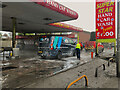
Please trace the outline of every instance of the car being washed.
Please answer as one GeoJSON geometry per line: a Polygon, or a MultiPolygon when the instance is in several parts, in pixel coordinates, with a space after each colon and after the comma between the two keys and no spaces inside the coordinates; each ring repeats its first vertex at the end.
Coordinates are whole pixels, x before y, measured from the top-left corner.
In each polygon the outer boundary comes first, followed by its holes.
{"type": "Polygon", "coordinates": [[[40,37],[39,40],[38,55],[42,57],[42,58],[51,57],[55,57],[59,59],[61,59],[63,55],[66,56],[73,55],[71,56],[75,55],[75,44],[74,43],[70,38],[57,36],[42,36],[44,37],[40,37]]]}
{"type": "MultiPolygon", "coordinates": [[[[85,50],[88,51],[93,50],[95,53],[96,45],[96,41],[89,41],[85,43],[85,50]]],[[[100,43],[98,43],[98,53],[99,53],[103,52],[104,48],[104,46],[100,43]]]]}

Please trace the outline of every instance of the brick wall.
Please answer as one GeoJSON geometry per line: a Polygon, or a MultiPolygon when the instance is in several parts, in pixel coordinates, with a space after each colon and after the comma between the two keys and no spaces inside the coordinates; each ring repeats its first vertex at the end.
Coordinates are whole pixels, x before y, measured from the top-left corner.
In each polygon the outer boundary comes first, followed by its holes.
{"type": "Polygon", "coordinates": [[[90,37],[90,32],[80,32],[79,36],[80,35],[79,43],[80,42],[85,42],[89,41],[90,37]]]}
{"type": "MultiPolygon", "coordinates": [[[[79,43],[80,42],[84,42],[82,43],[89,41],[90,39],[90,32],[80,32],[79,36],[80,35],[79,43]]],[[[74,32],[70,35],[68,35],[69,38],[73,38],[71,37],[70,36],[74,35],[74,38],[78,39],[77,38],[77,33],[74,32]]]]}

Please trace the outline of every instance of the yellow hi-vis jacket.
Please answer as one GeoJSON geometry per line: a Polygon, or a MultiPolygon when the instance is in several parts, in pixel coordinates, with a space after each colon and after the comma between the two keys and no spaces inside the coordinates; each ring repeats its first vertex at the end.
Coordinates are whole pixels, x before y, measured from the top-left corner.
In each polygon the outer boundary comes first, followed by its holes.
{"type": "Polygon", "coordinates": [[[81,46],[78,42],[76,45],[76,49],[79,48],[77,49],[81,49],[81,46]]]}

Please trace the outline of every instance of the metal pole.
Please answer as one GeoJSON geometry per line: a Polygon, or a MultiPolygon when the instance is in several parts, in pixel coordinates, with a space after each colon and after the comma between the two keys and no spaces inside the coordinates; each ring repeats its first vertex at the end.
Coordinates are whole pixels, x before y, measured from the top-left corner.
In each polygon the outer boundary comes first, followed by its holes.
{"type": "Polygon", "coordinates": [[[116,41],[115,39],[114,46],[114,55],[112,56],[116,56],[116,41]]]}
{"type": "Polygon", "coordinates": [[[77,34],[77,43],[79,43],[79,31],[77,34]]]}
{"type": "Polygon", "coordinates": [[[98,53],[98,41],[96,45],[97,45],[97,55],[98,53]]]}
{"type": "Polygon", "coordinates": [[[11,17],[13,25],[12,38],[12,48],[15,48],[16,36],[16,18],[12,17],[11,17]]]}
{"type": "Polygon", "coordinates": [[[95,78],[96,76],[97,78],[98,68],[96,68],[95,73],[95,78]]]}
{"type": "Polygon", "coordinates": [[[96,55],[95,55],[97,58],[98,54],[98,42],[96,38],[96,55]]]}
{"type": "Polygon", "coordinates": [[[103,70],[105,70],[105,64],[103,64],[103,70]]]}
{"type": "Polygon", "coordinates": [[[117,77],[120,77],[120,55],[119,57],[120,53],[120,37],[119,24],[119,0],[117,2],[117,52],[116,63],[116,67],[117,77]]]}

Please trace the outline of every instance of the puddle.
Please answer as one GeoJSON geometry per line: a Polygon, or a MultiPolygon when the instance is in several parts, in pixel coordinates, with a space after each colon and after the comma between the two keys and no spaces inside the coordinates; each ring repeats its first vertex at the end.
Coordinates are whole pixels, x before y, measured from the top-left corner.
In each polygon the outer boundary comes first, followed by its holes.
{"type": "Polygon", "coordinates": [[[67,69],[72,67],[77,64],[78,60],[67,60],[67,61],[64,65],[64,69],[67,69]]]}
{"type": "Polygon", "coordinates": [[[12,64],[10,63],[1,63],[0,66],[6,66],[12,64]]]}
{"type": "Polygon", "coordinates": [[[0,56],[0,60],[3,61],[4,60],[8,60],[5,56],[4,58],[0,56]]]}
{"type": "Polygon", "coordinates": [[[33,61],[38,59],[38,57],[32,57],[34,58],[29,58],[28,60],[28,58],[23,61],[33,61]]]}
{"type": "Polygon", "coordinates": [[[64,67],[62,65],[61,67],[57,67],[55,68],[53,73],[55,73],[64,69],[64,67]]]}
{"type": "MultiPolygon", "coordinates": [[[[37,72],[43,75],[47,72],[49,73],[50,71],[50,74],[55,74],[53,73],[61,72],[63,70],[68,69],[72,67],[77,64],[78,60],[64,60],[66,61],[60,60],[56,60],[52,59],[54,60],[39,59],[38,59],[36,63],[35,61],[35,64],[44,63],[46,65],[48,65],[48,67],[44,66],[46,67],[44,68],[48,70],[41,70],[37,72]],[[54,63],[56,65],[57,63],[58,66],[54,66],[54,63]],[[60,64],[61,64],[61,65],[60,66],[60,64]],[[52,66],[51,67],[51,65],[52,65],[52,66]]],[[[33,60],[36,61],[34,59],[36,58],[32,58],[27,61],[31,61],[33,60]]],[[[24,61],[25,61],[25,60],[24,59],[24,61]]],[[[42,65],[42,67],[43,67],[43,66],[42,65]]]]}
{"type": "Polygon", "coordinates": [[[72,67],[77,65],[79,62],[79,60],[67,60],[64,64],[63,66],[55,68],[53,74],[55,74],[68,69],[72,68],[72,67]]]}

